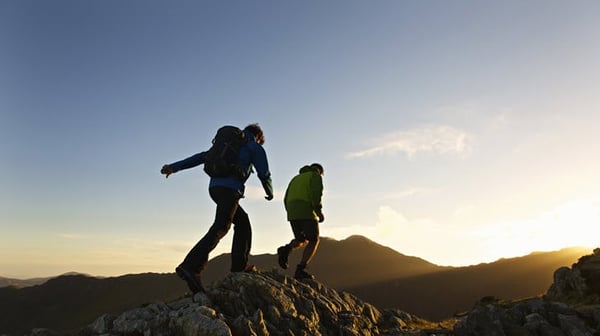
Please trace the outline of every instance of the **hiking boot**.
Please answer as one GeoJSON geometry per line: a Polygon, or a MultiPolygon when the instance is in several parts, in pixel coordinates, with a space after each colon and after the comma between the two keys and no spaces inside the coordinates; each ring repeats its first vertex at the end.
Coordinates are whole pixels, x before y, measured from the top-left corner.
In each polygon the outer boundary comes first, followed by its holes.
{"type": "Polygon", "coordinates": [[[307,272],[303,269],[297,269],[294,276],[297,279],[309,279],[314,280],[315,278],[313,275],[307,272]]]}
{"type": "Polygon", "coordinates": [[[187,283],[188,287],[193,294],[200,292],[205,292],[204,288],[203,288],[201,280],[199,276],[193,272],[190,271],[181,266],[176,267],[176,272],[179,277],[187,283]]]}
{"type": "Polygon", "coordinates": [[[286,269],[288,268],[288,258],[290,253],[290,249],[284,246],[277,248],[278,262],[281,268],[286,269]]]}

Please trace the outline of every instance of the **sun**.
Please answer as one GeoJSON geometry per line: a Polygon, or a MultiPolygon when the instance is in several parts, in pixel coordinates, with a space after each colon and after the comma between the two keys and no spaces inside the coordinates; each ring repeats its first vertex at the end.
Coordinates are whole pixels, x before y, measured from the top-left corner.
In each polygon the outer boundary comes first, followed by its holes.
{"type": "Polygon", "coordinates": [[[569,247],[575,247],[592,248],[600,246],[600,197],[590,199],[581,199],[568,201],[548,211],[541,213],[537,216],[521,220],[496,222],[476,229],[473,233],[480,245],[479,253],[482,260],[491,261],[501,258],[522,256],[537,251],[554,251],[569,247]]]}
{"type": "Polygon", "coordinates": [[[551,245],[556,248],[571,246],[577,246],[594,247],[600,245],[600,198],[595,199],[577,200],[568,202],[551,211],[540,218],[541,225],[547,225],[545,229],[546,233],[541,235],[547,239],[547,244],[551,245]]]}

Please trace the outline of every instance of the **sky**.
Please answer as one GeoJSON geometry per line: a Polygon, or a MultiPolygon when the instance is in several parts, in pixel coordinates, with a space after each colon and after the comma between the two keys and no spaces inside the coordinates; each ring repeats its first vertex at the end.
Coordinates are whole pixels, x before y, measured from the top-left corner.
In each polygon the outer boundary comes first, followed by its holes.
{"type": "MultiPolygon", "coordinates": [[[[272,253],[293,237],[281,200],[287,184],[303,165],[318,161],[325,167],[322,236],[340,239],[360,234],[380,244],[439,265],[463,266],[571,246],[597,247],[600,243],[600,88],[599,1],[338,1],[233,1],[115,1],[51,1],[7,0],[0,3],[0,276],[22,278],[56,275],[71,271],[103,276],[148,272],[171,272],[212,224],[215,208],[207,193],[208,178],[200,167],[180,172],[166,179],[159,173],[160,167],[208,149],[217,127],[228,124],[243,126],[257,121],[265,132],[267,152],[276,198],[268,203],[257,177],[251,176],[241,206],[249,213],[253,230],[252,254],[272,253]]],[[[231,231],[210,256],[231,251],[231,231]]]]}

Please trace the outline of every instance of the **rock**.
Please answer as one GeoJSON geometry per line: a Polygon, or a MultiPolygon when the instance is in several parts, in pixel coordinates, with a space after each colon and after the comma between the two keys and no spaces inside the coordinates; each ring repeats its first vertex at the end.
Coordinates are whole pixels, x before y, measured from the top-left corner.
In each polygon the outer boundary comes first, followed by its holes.
{"type": "Polygon", "coordinates": [[[560,301],[576,303],[580,302],[600,304],[600,249],[594,249],[593,254],[581,257],[571,268],[563,267],[556,270],[554,274],[554,281],[546,295],[549,300],[560,301]]]}
{"type": "Polygon", "coordinates": [[[502,320],[504,320],[505,312],[492,304],[483,304],[479,305],[476,305],[474,309],[468,314],[468,317],[458,322],[454,330],[457,335],[464,336],[477,336],[481,335],[492,336],[506,336],[503,329],[502,320]]]}
{"type": "Polygon", "coordinates": [[[30,336],[58,336],[59,334],[51,330],[44,328],[36,328],[31,331],[30,336]]]}
{"type": "MultiPolygon", "coordinates": [[[[384,314],[375,307],[346,292],[339,292],[313,280],[296,281],[275,272],[256,273],[232,273],[215,282],[212,287],[207,288],[206,294],[197,294],[192,298],[186,298],[170,303],[157,303],[125,312],[116,317],[106,315],[102,316],[84,330],[86,335],[167,335],[171,334],[192,335],[254,335],[258,336],[281,335],[345,335],[349,336],[370,335],[380,335],[378,324],[382,322],[384,314]]],[[[396,324],[405,326],[401,319],[397,318],[396,324]]]]}
{"type": "Polygon", "coordinates": [[[590,327],[581,319],[575,315],[566,315],[558,314],[557,317],[558,321],[558,325],[563,332],[567,335],[572,336],[582,336],[593,335],[595,331],[590,327]]]}
{"type": "Polygon", "coordinates": [[[115,320],[115,316],[113,316],[109,314],[104,314],[95,320],[88,328],[89,328],[91,333],[94,334],[102,334],[106,333],[110,330],[112,329],[114,320],[115,320]]]}
{"type": "Polygon", "coordinates": [[[591,301],[595,301],[600,293],[594,288],[600,288],[600,250],[596,249],[593,255],[582,257],[571,269],[564,267],[557,270],[554,275],[554,282],[544,297],[511,302],[503,302],[490,297],[483,298],[470,312],[455,325],[454,331],[457,336],[498,335],[515,336],[519,335],[554,336],[585,336],[600,335],[600,305],[581,305],[591,301]]]}
{"type": "Polygon", "coordinates": [[[574,298],[575,299],[583,297],[588,290],[584,280],[581,276],[579,269],[571,269],[567,267],[561,267],[554,272],[554,281],[547,293],[548,298],[551,298],[555,300],[562,300],[574,298]]]}

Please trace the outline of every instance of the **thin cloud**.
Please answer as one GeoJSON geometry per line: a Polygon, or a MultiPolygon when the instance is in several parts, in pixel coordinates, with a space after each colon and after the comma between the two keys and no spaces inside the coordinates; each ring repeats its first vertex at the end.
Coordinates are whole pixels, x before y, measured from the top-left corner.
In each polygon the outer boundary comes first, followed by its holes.
{"type": "Polygon", "coordinates": [[[406,131],[400,131],[387,134],[378,139],[374,139],[372,147],[363,150],[352,152],[347,155],[348,159],[363,158],[380,155],[403,153],[410,157],[418,153],[453,154],[466,154],[470,149],[471,136],[467,132],[448,126],[426,126],[406,131]]]}
{"type": "Polygon", "coordinates": [[[419,196],[428,195],[434,193],[439,192],[440,188],[428,188],[412,187],[403,190],[381,193],[377,193],[373,196],[385,200],[392,200],[405,198],[419,196]]]}
{"type": "Polygon", "coordinates": [[[58,237],[65,239],[72,240],[76,240],[87,239],[88,237],[87,235],[70,233],[60,233],[59,232],[58,237]]]}
{"type": "Polygon", "coordinates": [[[457,233],[446,230],[444,226],[440,225],[429,218],[409,218],[399,211],[390,206],[382,205],[377,212],[377,220],[374,225],[330,226],[322,226],[323,235],[339,239],[343,239],[351,235],[362,235],[378,243],[395,249],[401,253],[409,255],[415,255],[434,262],[441,256],[448,256],[447,250],[457,250],[454,245],[459,237],[457,233]],[[423,238],[427,238],[427,244],[423,244],[423,238]],[[452,245],[450,248],[446,245],[452,245]]]}

